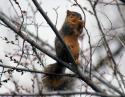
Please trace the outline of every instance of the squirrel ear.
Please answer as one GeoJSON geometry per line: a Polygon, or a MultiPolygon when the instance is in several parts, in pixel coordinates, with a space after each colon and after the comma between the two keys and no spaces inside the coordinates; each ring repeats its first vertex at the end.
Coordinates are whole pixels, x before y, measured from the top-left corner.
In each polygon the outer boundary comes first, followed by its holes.
{"type": "Polygon", "coordinates": [[[67,14],[68,16],[71,12],[72,11],[67,10],[67,14]]]}

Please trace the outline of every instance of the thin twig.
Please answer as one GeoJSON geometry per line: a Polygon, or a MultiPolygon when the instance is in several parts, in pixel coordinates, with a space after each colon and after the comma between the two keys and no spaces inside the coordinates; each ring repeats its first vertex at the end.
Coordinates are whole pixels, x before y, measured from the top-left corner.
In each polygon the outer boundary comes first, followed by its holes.
{"type": "Polygon", "coordinates": [[[32,48],[34,52],[40,63],[40,65],[41,63],[43,67],[45,67],[42,61],[41,60],[41,59],[38,53],[37,52],[36,48],[32,46],[32,48]]]}
{"type": "Polygon", "coordinates": [[[115,0],[117,7],[119,13],[123,21],[125,27],[125,19],[123,13],[122,14],[121,9],[117,1],[118,0],[115,0]]]}
{"type": "Polygon", "coordinates": [[[57,26],[58,18],[58,14],[57,9],[58,11],[59,7],[55,8],[53,8],[56,14],[56,19],[55,26],[57,26]]]}
{"type": "Polygon", "coordinates": [[[13,8],[17,16],[19,17],[18,12],[17,13],[16,9],[13,4],[11,0],[9,0],[9,1],[13,8]]]}

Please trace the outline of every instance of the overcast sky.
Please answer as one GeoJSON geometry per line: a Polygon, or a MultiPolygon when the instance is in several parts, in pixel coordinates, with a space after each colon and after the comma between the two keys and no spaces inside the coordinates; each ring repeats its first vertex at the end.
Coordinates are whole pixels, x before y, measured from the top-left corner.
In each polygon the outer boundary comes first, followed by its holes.
{"type": "MultiPolygon", "coordinates": [[[[47,14],[54,24],[55,24],[56,20],[56,14],[53,8],[55,8],[59,7],[57,11],[58,11],[58,16],[59,14],[57,25],[57,26],[58,31],[61,27],[65,19],[67,9],[68,10],[76,11],[80,13],[81,13],[83,18],[84,18],[84,16],[80,9],[77,7],[70,6],[73,5],[68,1],[70,0],[38,0],[41,1],[41,5],[43,9],[47,12],[47,14]]],[[[118,27],[123,25],[122,21],[119,16],[118,14],[119,14],[116,7],[112,5],[103,6],[101,6],[103,5],[97,6],[98,17],[99,15],[101,23],[102,24],[105,29],[106,27],[106,29],[111,27],[111,24],[109,20],[107,19],[109,18],[112,22],[113,27],[118,27]],[[104,13],[106,14],[102,14],[102,12],[104,13]],[[117,19],[117,24],[116,22],[117,19]],[[108,15],[108,18],[107,17],[108,15]]],[[[39,31],[39,37],[45,41],[46,41],[53,46],[54,46],[54,43],[55,35],[53,31],[51,29],[46,23],[42,16],[39,14],[36,16],[38,17],[36,21],[40,24],[41,23],[43,22],[44,27],[40,28],[39,31]]],[[[97,40],[100,39],[100,34],[98,30],[97,22],[95,20],[94,16],[89,13],[86,11],[85,10],[86,16],[86,28],[87,28],[89,33],[91,37],[92,42],[95,43],[96,43],[97,40]]],[[[14,17],[12,16],[16,16],[16,15],[11,5],[10,4],[9,0],[0,0],[0,11],[2,11],[9,16],[14,17]]],[[[27,11],[27,14],[29,14],[31,13],[28,5],[27,0],[16,0],[19,1],[20,5],[22,8],[22,9],[27,11]]],[[[3,48],[0,48],[1,52],[1,57],[4,58],[5,49],[5,47],[7,51],[9,49],[7,44],[2,42],[4,41],[0,41],[0,46],[3,48]]],[[[78,0],[80,4],[88,10],[92,11],[92,10],[87,0],[78,0]]],[[[10,32],[5,33],[5,29],[1,29],[0,32],[0,36],[9,36],[12,40],[13,34],[10,32]]],[[[85,36],[83,44],[84,44],[84,48],[88,48],[89,46],[88,42],[88,38],[85,31],[85,36]]],[[[35,34],[36,34],[34,28],[33,30],[32,26],[28,28],[28,29],[35,34]]],[[[4,88],[0,88],[0,92],[8,91],[8,90],[4,88]]],[[[51,60],[53,59],[48,59],[47,63],[49,64],[50,63],[55,62],[51,60]]],[[[109,2],[111,0],[104,0],[102,1],[107,1],[109,2]]],[[[24,82],[20,81],[23,83],[26,83],[24,82]]],[[[31,0],[28,1],[31,2],[31,0]]],[[[33,5],[32,2],[31,4],[33,5]]],[[[16,5],[15,7],[17,7],[16,5]]],[[[25,76],[27,76],[26,74],[25,76]]],[[[35,9],[35,6],[34,7],[35,9]]]]}

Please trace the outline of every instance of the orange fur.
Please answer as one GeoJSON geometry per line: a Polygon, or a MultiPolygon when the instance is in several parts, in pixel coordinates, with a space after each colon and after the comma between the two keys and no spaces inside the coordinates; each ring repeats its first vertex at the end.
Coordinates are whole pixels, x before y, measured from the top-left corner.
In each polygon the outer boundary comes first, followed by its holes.
{"type": "Polygon", "coordinates": [[[64,39],[64,40],[66,44],[70,49],[73,56],[77,64],[79,64],[78,60],[79,56],[79,49],[80,51],[79,47],[78,38],[75,36],[71,36],[73,35],[69,36],[65,36],[64,39]]]}

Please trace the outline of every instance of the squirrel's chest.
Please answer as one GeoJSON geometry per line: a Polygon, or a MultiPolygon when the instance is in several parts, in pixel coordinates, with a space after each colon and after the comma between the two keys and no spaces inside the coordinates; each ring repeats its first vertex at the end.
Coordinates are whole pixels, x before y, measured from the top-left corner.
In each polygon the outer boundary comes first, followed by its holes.
{"type": "Polygon", "coordinates": [[[67,45],[73,47],[71,46],[75,47],[78,47],[79,48],[78,38],[71,36],[66,36],[63,38],[65,42],[67,45]]]}
{"type": "Polygon", "coordinates": [[[66,36],[63,38],[67,46],[69,47],[71,51],[75,58],[76,57],[79,55],[79,50],[80,48],[79,47],[78,38],[76,38],[72,36],[66,36]]]}

